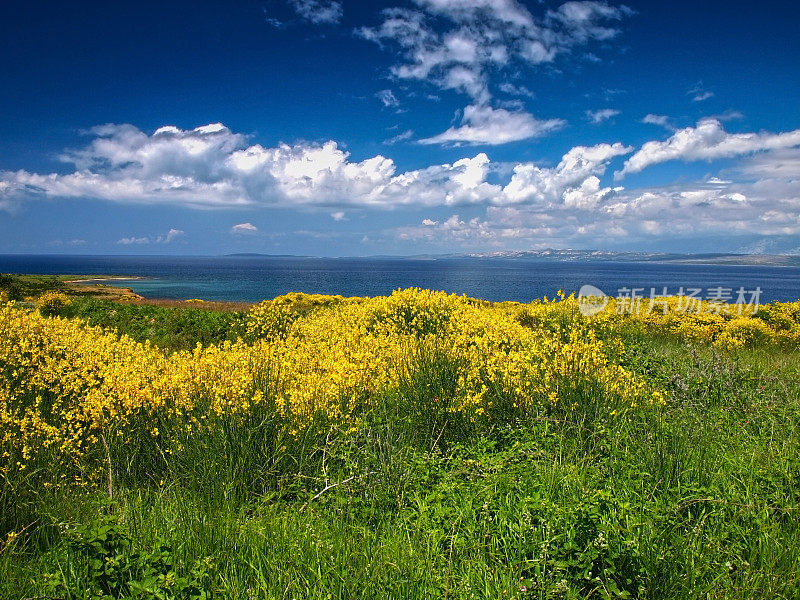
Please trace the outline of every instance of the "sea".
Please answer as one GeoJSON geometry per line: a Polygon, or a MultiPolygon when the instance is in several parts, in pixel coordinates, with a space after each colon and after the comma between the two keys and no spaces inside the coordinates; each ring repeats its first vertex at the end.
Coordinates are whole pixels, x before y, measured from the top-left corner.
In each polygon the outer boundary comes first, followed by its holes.
{"type": "Polygon", "coordinates": [[[570,261],[541,258],[452,257],[436,258],[331,258],[252,256],[128,256],[0,255],[0,273],[100,275],[133,278],[106,282],[131,289],[148,298],[184,299],[197,298],[213,301],[257,302],[291,292],[353,296],[390,295],[393,290],[415,287],[442,291],[493,301],[509,300],[527,302],[547,296],[553,298],[560,289],[567,294],[579,291],[582,286],[591,285],[610,296],[635,294],[648,299],[652,295],[688,293],[693,288],[697,297],[725,294],[735,303],[738,292],[744,292],[748,302],[754,292],[761,303],[800,299],[800,266],[693,264],[674,262],[585,259],[570,261]]]}

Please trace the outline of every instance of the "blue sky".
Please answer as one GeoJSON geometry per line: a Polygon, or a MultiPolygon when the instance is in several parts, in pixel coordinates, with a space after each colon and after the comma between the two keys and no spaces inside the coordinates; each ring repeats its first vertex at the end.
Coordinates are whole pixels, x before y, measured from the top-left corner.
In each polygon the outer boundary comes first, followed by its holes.
{"type": "Polygon", "coordinates": [[[242,1],[236,2],[102,3],[4,2],[0,17],[0,253],[222,254],[236,252],[325,255],[412,254],[567,248],[693,252],[800,252],[800,38],[796,33],[800,5],[788,2],[546,2],[506,0],[416,0],[385,2],[313,0],[242,1]]]}

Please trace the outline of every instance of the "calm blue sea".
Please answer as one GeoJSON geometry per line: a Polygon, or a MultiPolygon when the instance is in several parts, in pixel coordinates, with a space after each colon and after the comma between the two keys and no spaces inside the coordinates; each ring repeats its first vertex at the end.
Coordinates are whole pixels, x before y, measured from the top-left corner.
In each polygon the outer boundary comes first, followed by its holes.
{"type": "Polygon", "coordinates": [[[427,259],[365,258],[232,257],[100,256],[44,256],[0,255],[0,272],[55,274],[95,274],[141,276],[146,279],[118,282],[147,297],[181,299],[194,298],[229,301],[258,301],[294,291],[351,296],[389,295],[394,289],[416,286],[495,301],[512,300],[527,302],[545,296],[553,297],[557,290],[576,291],[584,284],[594,285],[609,295],[616,296],[620,288],[645,288],[646,297],[654,286],[660,294],[665,286],[670,294],[676,294],[681,286],[706,289],[721,286],[736,290],[741,286],[749,290],[761,287],[761,302],[800,300],[800,267],[737,266],[639,262],[582,261],[568,262],[545,259],[451,258],[427,259]]]}

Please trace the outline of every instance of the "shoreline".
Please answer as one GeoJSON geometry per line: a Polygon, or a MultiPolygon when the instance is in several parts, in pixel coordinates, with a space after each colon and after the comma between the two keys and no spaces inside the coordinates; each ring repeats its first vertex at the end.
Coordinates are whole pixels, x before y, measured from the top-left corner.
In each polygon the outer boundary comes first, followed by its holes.
{"type": "Polygon", "coordinates": [[[82,286],[86,291],[87,296],[92,294],[88,290],[100,288],[105,292],[111,291],[120,292],[116,294],[110,294],[107,299],[118,302],[136,302],[137,304],[175,308],[192,308],[204,310],[214,310],[228,312],[248,310],[257,303],[253,302],[206,300],[198,298],[184,298],[180,299],[151,297],[142,295],[125,286],[110,284],[106,282],[123,282],[127,281],[151,279],[143,276],[107,276],[94,278],[85,278],[63,281],[72,286],[82,286]]]}
{"type": "Polygon", "coordinates": [[[77,279],[64,280],[64,283],[71,284],[81,284],[94,282],[115,281],[121,281],[142,280],[147,278],[143,276],[104,276],[102,277],[93,277],[77,279]]]}
{"type": "Polygon", "coordinates": [[[73,286],[80,286],[84,288],[87,295],[91,295],[90,290],[100,288],[105,292],[114,291],[120,293],[107,295],[107,299],[117,302],[136,302],[137,304],[175,308],[192,308],[204,310],[212,310],[228,312],[248,310],[258,302],[208,300],[197,298],[184,298],[180,299],[143,296],[130,288],[120,285],[114,285],[106,282],[124,282],[128,281],[152,279],[144,276],[104,276],[98,277],[65,280],[64,283],[73,286]]]}

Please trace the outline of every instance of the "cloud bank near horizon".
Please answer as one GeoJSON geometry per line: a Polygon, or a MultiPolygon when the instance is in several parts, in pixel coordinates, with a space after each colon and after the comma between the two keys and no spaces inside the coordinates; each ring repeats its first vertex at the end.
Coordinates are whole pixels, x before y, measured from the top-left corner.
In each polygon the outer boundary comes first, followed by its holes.
{"type": "MultiPolygon", "coordinates": [[[[131,125],[103,125],[91,129],[92,140],[83,148],[63,152],[60,159],[74,170],[63,174],[0,171],[0,209],[36,199],[89,198],[119,203],[178,206],[193,209],[272,209],[326,211],[337,221],[346,221],[344,209],[361,211],[394,210],[403,207],[441,212],[418,225],[401,225],[386,233],[402,240],[421,240],[463,244],[479,241],[498,246],[517,239],[543,245],[595,236],[597,240],[697,235],[722,228],[735,234],[800,235],[800,182],[796,177],[800,156],[800,130],[778,133],[728,133],[717,119],[703,119],[695,126],[675,131],[664,140],[647,141],[637,149],[619,142],[572,147],[554,167],[527,162],[493,163],[484,151],[455,161],[399,173],[394,161],[380,154],[357,162],[335,142],[283,144],[267,148],[217,122],[187,130],[167,125],[148,134],[131,125]],[[617,181],[666,161],[710,161],[737,156],[740,160],[735,169],[737,182],[714,176],[699,181],[629,190],[620,185],[603,185],[611,164],[628,157],[614,175],[617,181]],[[462,219],[460,206],[485,210],[485,217],[462,219]],[[454,209],[449,217],[438,216],[447,208],[454,209]]],[[[183,233],[177,229],[164,236],[122,237],[119,244],[166,243],[183,233]]],[[[236,233],[257,232],[257,227],[248,222],[233,227],[236,233]]]]}

